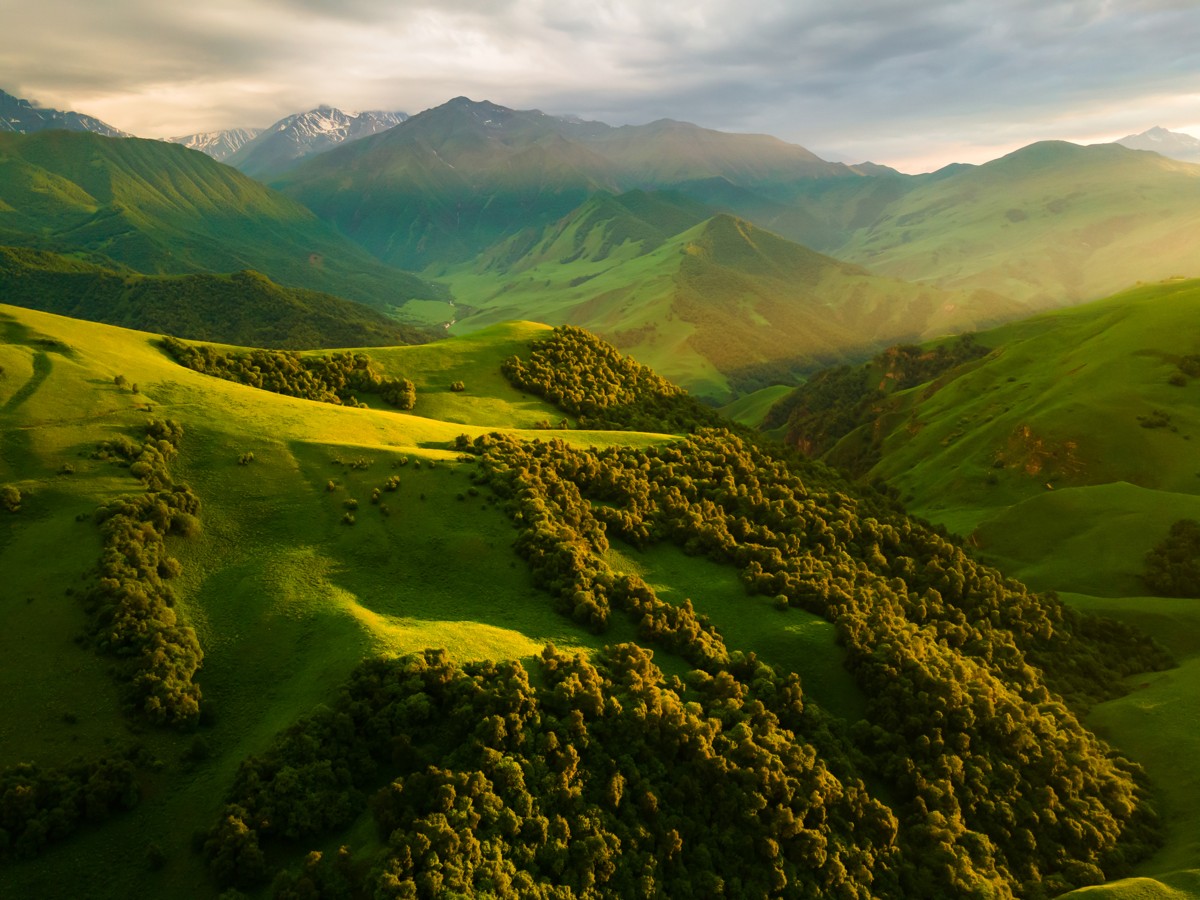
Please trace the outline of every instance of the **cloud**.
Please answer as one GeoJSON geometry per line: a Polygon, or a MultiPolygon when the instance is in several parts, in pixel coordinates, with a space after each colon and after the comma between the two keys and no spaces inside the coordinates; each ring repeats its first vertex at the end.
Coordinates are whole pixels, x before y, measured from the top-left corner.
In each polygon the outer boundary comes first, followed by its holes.
{"type": "Polygon", "coordinates": [[[1192,38],[1195,13],[1190,2],[1131,0],[1009,0],[944,0],[940,2],[745,0],[587,0],[400,0],[215,0],[189,5],[133,0],[89,4],[71,0],[43,0],[6,13],[7,33],[23,35],[0,49],[0,68],[14,79],[6,88],[49,104],[91,113],[131,132],[154,135],[270,121],[324,101],[345,108],[390,108],[416,112],[460,94],[510,105],[576,113],[621,125],[667,116],[721,129],[767,132],[829,153],[920,166],[937,164],[940,144],[966,154],[1042,138],[1139,131],[1154,124],[1200,121],[1200,57],[1192,38]],[[1176,113],[1172,122],[1146,118],[1158,110],[1176,113]]]}

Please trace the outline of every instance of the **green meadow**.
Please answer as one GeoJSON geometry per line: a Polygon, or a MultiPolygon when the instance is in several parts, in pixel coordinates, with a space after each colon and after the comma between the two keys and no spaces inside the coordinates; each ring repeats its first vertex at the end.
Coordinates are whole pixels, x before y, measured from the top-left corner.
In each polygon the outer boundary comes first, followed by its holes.
{"type": "Polygon", "coordinates": [[[882,477],[897,488],[911,511],[962,535],[975,554],[1036,589],[1058,591],[1071,605],[1133,623],[1169,648],[1180,665],[1172,670],[1130,678],[1128,695],[1093,707],[1086,723],[1121,752],[1145,767],[1166,827],[1165,847],[1135,869],[1137,877],[1072,893],[1070,897],[1127,900],[1200,897],[1200,603],[1200,599],[1147,597],[1140,577],[1146,552],[1164,538],[1172,521],[1200,517],[1200,381],[1182,373],[1179,365],[1200,351],[1200,281],[1173,281],[1137,287],[1107,300],[1049,313],[978,335],[991,354],[935,381],[893,397],[878,420],[843,439],[843,447],[862,440],[867,428],[882,433],[881,458],[868,475],[882,477]]]}
{"type": "MultiPolygon", "coordinates": [[[[0,767],[31,761],[47,766],[142,746],[159,761],[141,774],[142,803],[97,827],[88,827],[35,860],[7,863],[0,876],[4,896],[207,897],[214,892],[192,843],[193,833],[210,826],[241,760],[264,749],[278,732],[332,697],[353,667],[364,658],[445,646],[456,660],[532,658],[546,645],[587,652],[637,635],[621,620],[601,639],[556,612],[512,547],[516,531],[501,505],[471,481],[475,463],[454,450],[455,438],[502,430],[530,439],[555,437],[583,446],[649,445],[669,439],[664,435],[556,429],[563,413],[514,387],[499,374],[500,361],[546,333],[546,326],[509,322],[434,344],[368,350],[382,372],[415,381],[418,401],[412,414],[372,408],[353,409],[295,399],[194,373],[174,363],[150,335],[4,305],[0,310],[0,482],[21,490],[21,511],[0,517],[0,657],[0,767]],[[175,583],[180,618],[195,628],[206,656],[198,678],[214,719],[192,735],[151,728],[124,714],[109,660],[77,641],[88,624],[79,598],[102,547],[91,513],[98,504],[143,489],[127,470],[91,456],[98,441],[137,433],[150,415],[178,420],[185,432],[172,477],[190,485],[202,499],[200,534],[168,541],[183,568],[175,583]],[[150,843],[163,852],[161,869],[144,862],[150,843]]],[[[747,597],[733,571],[666,549],[643,554],[614,552],[613,567],[643,572],[674,602],[689,596],[729,634],[730,644],[801,672],[817,697],[853,716],[859,702],[827,624],[794,610],[782,613],[747,597]]],[[[350,830],[357,851],[378,847],[368,813],[350,830]]],[[[688,665],[659,650],[658,662],[681,675],[688,665]]]]}

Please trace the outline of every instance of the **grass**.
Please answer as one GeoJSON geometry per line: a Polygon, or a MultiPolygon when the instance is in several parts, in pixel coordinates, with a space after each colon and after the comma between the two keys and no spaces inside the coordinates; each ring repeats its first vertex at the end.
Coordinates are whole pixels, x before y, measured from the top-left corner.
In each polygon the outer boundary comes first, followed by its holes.
{"type": "Polygon", "coordinates": [[[435,271],[450,287],[462,311],[453,329],[457,334],[514,317],[585,326],[698,396],[725,404],[744,391],[837,361],[858,358],[895,341],[940,335],[997,321],[1021,307],[1006,306],[996,297],[952,294],[879,276],[820,254],[725,214],[713,217],[645,250],[641,242],[608,243],[610,219],[599,222],[589,213],[547,230],[551,248],[562,246],[562,254],[538,244],[524,257],[491,265],[472,263],[435,271]]]}
{"type": "MultiPolygon", "coordinates": [[[[6,865],[0,872],[0,895],[45,897],[212,896],[199,856],[190,849],[191,833],[210,825],[242,759],[265,748],[277,732],[330,698],[355,664],[365,657],[444,646],[458,659],[533,657],[547,644],[586,651],[637,637],[622,615],[604,636],[596,637],[555,612],[511,547],[516,533],[502,508],[470,482],[474,466],[453,449],[455,437],[504,430],[530,438],[558,438],[581,445],[654,445],[665,435],[538,429],[537,423],[562,414],[509,385],[497,371],[500,361],[546,331],[530,322],[501,325],[433,345],[370,350],[383,370],[413,378],[419,389],[413,414],[306,402],[199,375],[173,363],[147,334],[6,306],[0,308],[0,484],[17,484],[26,499],[19,514],[0,513],[0,570],[6,574],[0,616],[0,766],[31,760],[46,764],[116,752],[137,741],[162,761],[161,769],[143,774],[143,804],[33,861],[6,865]],[[136,435],[149,415],[178,419],[186,430],[174,473],[203,499],[201,534],[170,542],[184,569],[176,584],[179,613],[196,628],[206,655],[199,683],[215,710],[215,723],[199,732],[208,752],[190,760],[194,736],[146,729],[122,713],[108,662],[74,640],[87,625],[76,592],[100,553],[99,533],[89,515],[100,502],[140,489],[125,469],[89,457],[97,442],[116,434],[136,435]],[[142,862],[149,841],[159,843],[168,861],[156,872],[142,862]],[[343,524],[347,500],[357,500],[354,525],[343,524]],[[390,515],[371,502],[376,487],[390,515]],[[382,490],[393,475],[400,481],[397,491],[382,490]],[[114,383],[119,374],[139,391],[114,383]]],[[[744,595],[734,572],[663,548],[640,562],[667,598],[690,597],[730,634],[730,644],[799,670],[817,701],[854,712],[831,628],[797,611],[779,613],[744,595]]],[[[351,828],[358,852],[369,853],[376,839],[366,818],[351,828]]],[[[684,661],[658,650],[656,660],[669,672],[685,672],[684,661]]]]}
{"type": "Polygon", "coordinates": [[[1030,309],[1044,309],[1106,296],[1140,279],[1155,280],[1194,272],[1195,206],[1200,190],[1200,171],[1194,166],[1110,145],[1079,147],[1061,142],[1041,142],[979,167],[962,167],[955,173],[909,181],[909,190],[883,210],[870,227],[856,229],[835,255],[896,277],[998,293],[1030,304],[1030,309]]]}
{"type": "Polygon", "coordinates": [[[1200,311],[1200,281],[1174,281],[1139,287],[1103,301],[1040,316],[979,335],[993,353],[932,390],[922,386],[909,391],[886,420],[882,459],[871,472],[895,484],[913,511],[965,536],[976,553],[1038,590],[1057,590],[1070,604],[1134,624],[1167,645],[1180,667],[1131,677],[1127,696],[1095,706],[1086,717],[1090,728],[1147,770],[1165,826],[1166,846],[1136,868],[1133,878],[1076,892],[1069,896],[1121,900],[1200,897],[1200,608],[1199,600],[1144,597],[1139,577],[1145,554],[1179,517],[1200,517],[1200,473],[1193,442],[1200,437],[1199,382],[1168,383],[1182,357],[1200,352],[1194,324],[1200,311]],[[1170,418],[1166,428],[1143,428],[1137,417],[1161,410],[1170,418]]]}
{"type": "Polygon", "coordinates": [[[795,608],[779,611],[770,597],[748,595],[735,569],[698,557],[688,556],[672,545],[659,545],[640,551],[615,540],[605,560],[617,574],[639,574],[664,600],[678,604],[690,598],[697,612],[707,617],[720,633],[730,651],[753,652],[770,665],[800,674],[805,692],[823,708],[853,722],[865,714],[865,698],[844,666],[844,650],[836,642],[836,626],[814,615],[795,608]]]}
{"type": "Polygon", "coordinates": [[[791,385],[773,385],[742,396],[736,400],[720,408],[721,414],[741,424],[754,428],[760,426],[772,406],[795,388],[791,385]]]}

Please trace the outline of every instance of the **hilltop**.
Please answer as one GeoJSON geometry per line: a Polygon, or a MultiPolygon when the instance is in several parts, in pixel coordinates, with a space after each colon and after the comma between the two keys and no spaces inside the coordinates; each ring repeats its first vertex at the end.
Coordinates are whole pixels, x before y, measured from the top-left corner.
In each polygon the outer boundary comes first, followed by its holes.
{"type": "Polygon", "coordinates": [[[89,133],[51,131],[30,135],[0,134],[0,242],[55,252],[99,254],[145,274],[176,274],[254,269],[287,286],[318,290],[369,304],[388,313],[410,300],[443,297],[441,290],[417,277],[385,266],[339,235],[298,204],[198,152],[162,141],[107,138],[89,133]]]}
{"type": "Polygon", "coordinates": [[[632,193],[616,196],[601,194],[552,226],[519,235],[473,265],[439,273],[455,294],[457,332],[516,316],[589,327],[701,396],[721,401],[768,384],[793,381],[798,375],[834,361],[859,357],[888,343],[973,328],[1014,315],[1014,305],[989,292],[947,292],[878,275],[818,253],[729,215],[705,216],[707,210],[677,195],[632,193]]]}
{"type": "Polygon", "coordinates": [[[1192,444],[1200,432],[1196,398],[1199,348],[1193,324],[1200,311],[1200,282],[1183,279],[1138,287],[1104,300],[1042,315],[975,335],[969,352],[956,354],[951,346],[896,349],[859,368],[846,367],[816,376],[767,417],[771,426],[785,422],[789,440],[806,444],[832,464],[854,466],[863,479],[886,481],[913,511],[960,534],[975,553],[1039,589],[1058,591],[1071,605],[1133,622],[1169,645],[1182,665],[1168,674],[1131,680],[1132,695],[1096,706],[1087,720],[1118,747],[1140,761],[1161,787],[1168,840],[1163,851],[1136,871],[1140,878],[1081,893],[1081,897],[1191,896],[1198,877],[1195,837],[1200,803],[1194,761],[1199,750],[1194,724],[1200,659],[1200,622],[1194,600],[1148,596],[1147,554],[1166,539],[1176,521],[1200,518],[1200,487],[1192,444]]]}
{"type": "Polygon", "coordinates": [[[7,303],[124,327],[224,343],[296,348],[390,345],[425,342],[431,335],[416,328],[404,326],[363,305],[326,294],[295,288],[286,288],[251,270],[226,275],[200,274],[169,276],[147,276],[53,253],[0,246],[0,295],[7,303]]]}
{"type": "Polygon", "coordinates": [[[51,829],[30,828],[25,808],[3,807],[15,844],[1,847],[5,891],[46,896],[213,896],[228,884],[254,890],[276,878],[298,891],[443,882],[470,894],[501,878],[509,893],[607,894],[839,889],[888,898],[990,889],[996,896],[1040,896],[1119,874],[1153,847],[1157,826],[1140,776],[1081,726],[1071,709],[1121,693],[1121,674],[1166,665],[1164,652],[1128,629],[1083,616],[988,569],[872,491],[861,491],[834,473],[717,429],[677,435],[575,428],[647,413],[686,416],[689,400],[670,384],[580,330],[511,324],[420,347],[293,355],[218,346],[181,355],[222,378],[179,365],[154,336],[4,306],[0,422],[16,438],[0,447],[5,522],[0,551],[11,602],[0,606],[6,714],[0,725],[5,784],[90,784],[89,825],[67,794],[38,794],[60,817],[51,829]],[[389,408],[389,390],[405,382],[416,404],[409,412],[389,408]],[[1038,851],[1011,836],[1007,816],[1031,831],[1038,851]],[[998,771],[1006,787],[953,773],[998,771]],[[990,707],[1004,708],[1009,731],[995,731],[990,707]],[[703,803],[703,815],[681,815],[684,800],[703,803]],[[442,842],[436,855],[406,835],[442,842]],[[568,846],[563,829],[589,837],[568,846]],[[92,575],[98,558],[112,580],[92,575]]]}

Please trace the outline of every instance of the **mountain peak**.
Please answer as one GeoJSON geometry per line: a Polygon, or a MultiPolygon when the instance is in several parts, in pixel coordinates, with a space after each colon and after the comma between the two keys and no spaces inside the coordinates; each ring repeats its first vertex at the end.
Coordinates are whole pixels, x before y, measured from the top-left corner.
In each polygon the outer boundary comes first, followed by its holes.
{"type": "Polygon", "coordinates": [[[313,109],[284,117],[228,155],[228,163],[248,174],[258,177],[271,177],[283,173],[305,159],[341,144],[357,140],[388,129],[408,119],[407,113],[399,112],[375,111],[351,112],[323,104],[313,109]]]}
{"type": "Polygon", "coordinates": [[[1189,134],[1171,131],[1161,126],[1155,126],[1139,134],[1132,134],[1118,140],[1116,144],[1132,149],[1153,151],[1169,158],[1189,162],[1200,162],[1200,140],[1189,134]]]}
{"type": "Polygon", "coordinates": [[[63,111],[42,107],[34,102],[19,98],[0,89],[0,131],[28,133],[52,129],[63,129],[73,131],[88,131],[111,137],[133,137],[128,133],[120,130],[94,117],[71,111],[63,111]]]}

